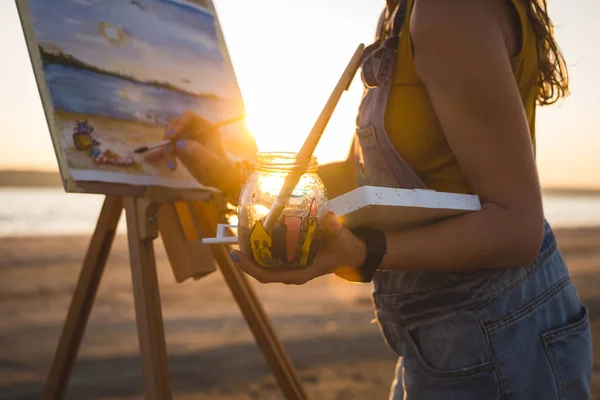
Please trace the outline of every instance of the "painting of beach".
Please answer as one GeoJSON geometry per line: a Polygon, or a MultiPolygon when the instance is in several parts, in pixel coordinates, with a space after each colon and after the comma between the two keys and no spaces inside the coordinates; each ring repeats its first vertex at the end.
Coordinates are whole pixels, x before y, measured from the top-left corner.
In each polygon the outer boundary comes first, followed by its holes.
{"type": "MultiPolygon", "coordinates": [[[[189,110],[214,123],[244,115],[245,108],[213,5],[210,0],[132,0],[116,1],[80,0],[23,0],[19,6],[28,45],[39,57],[39,63],[33,63],[42,98],[46,92],[45,110],[64,180],[91,181],[184,188],[202,188],[183,166],[172,172],[163,163],[153,164],[145,162],[143,154],[135,154],[134,149],[161,141],[168,122],[189,110]]],[[[218,129],[227,155],[234,160],[250,159],[257,153],[244,120],[218,129]]]]}

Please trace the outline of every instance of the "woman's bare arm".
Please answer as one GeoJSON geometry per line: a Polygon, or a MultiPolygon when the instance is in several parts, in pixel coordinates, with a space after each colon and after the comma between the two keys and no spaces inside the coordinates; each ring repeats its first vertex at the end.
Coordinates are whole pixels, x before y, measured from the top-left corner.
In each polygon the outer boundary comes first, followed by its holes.
{"type": "Polygon", "coordinates": [[[539,182],[524,109],[513,74],[501,27],[489,6],[495,0],[416,0],[410,27],[413,38],[416,69],[426,88],[452,151],[482,203],[482,210],[426,227],[387,235],[388,251],[381,268],[409,270],[463,270],[520,266],[532,262],[540,249],[543,233],[543,213],[539,182]]]}

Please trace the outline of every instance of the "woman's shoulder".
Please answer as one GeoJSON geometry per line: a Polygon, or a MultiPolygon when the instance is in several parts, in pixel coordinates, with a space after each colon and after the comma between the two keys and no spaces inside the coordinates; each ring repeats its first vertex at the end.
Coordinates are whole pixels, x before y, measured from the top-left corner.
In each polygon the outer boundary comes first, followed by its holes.
{"type": "Polygon", "coordinates": [[[413,53],[449,46],[457,52],[456,56],[467,54],[474,48],[473,44],[487,41],[491,45],[490,50],[505,50],[509,57],[513,58],[519,55],[523,48],[527,19],[526,13],[522,6],[517,7],[518,1],[506,0],[462,0],[450,2],[446,0],[414,0],[409,22],[409,29],[410,43],[413,53]],[[497,49],[493,46],[502,43],[502,48],[497,49]]]}
{"type": "Polygon", "coordinates": [[[452,58],[460,57],[462,53],[474,48],[471,40],[489,40],[489,34],[496,27],[496,34],[499,30],[497,18],[492,9],[498,1],[511,1],[509,0],[459,0],[455,1],[441,0],[407,0],[408,14],[401,35],[401,41],[393,81],[397,85],[409,84],[414,86],[423,84],[418,68],[418,62],[417,57],[424,61],[423,55],[432,56],[432,62],[442,64],[446,61],[439,57],[448,46],[454,50],[452,58]]]}
{"type": "Polygon", "coordinates": [[[511,21],[519,23],[519,16],[511,0],[461,0],[457,1],[437,0],[413,0],[410,21],[410,33],[412,37],[417,39],[425,37],[433,36],[437,39],[441,33],[451,31],[458,35],[462,33],[467,33],[469,29],[489,27],[491,26],[504,31],[505,25],[511,21]]]}
{"type": "MultiPolygon", "coordinates": [[[[446,0],[413,0],[408,36],[413,58],[420,52],[421,60],[427,60],[432,56],[433,61],[441,62],[445,60],[435,60],[435,53],[441,48],[452,49],[454,57],[464,57],[473,61],[484,55],[475,51],[483,43],[489,45],[489,51],[497,51],[506,54],[515,67],[529,50],[536,51],[527,14],[526,6],[517,0],[462,0],[450,2],[446,0]]],[[[412,63],[417,71],[419,61],[415,59],[412,63]]]]}

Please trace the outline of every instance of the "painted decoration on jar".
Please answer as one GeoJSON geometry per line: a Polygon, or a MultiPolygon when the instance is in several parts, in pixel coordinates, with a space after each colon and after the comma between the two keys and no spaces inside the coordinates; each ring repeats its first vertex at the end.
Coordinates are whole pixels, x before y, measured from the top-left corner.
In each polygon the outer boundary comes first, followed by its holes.
{"type": "Polygon", "coordinates": [[[242,191],[238,208],[238,234],[241,250],[247,254],[251,254],[258,265],[267,268],[304,268],[311,265],[319,247],[320,239],[317,222],[325,210],[327,194],[322,182],[317,174],[317,160],[313,157],[300,179],[280,217],[270,233],[265,229],[264,220],[279,193],[287,174],[295,169],[296,153],[260,153],[255,171],[247,180],[242,191]]]}

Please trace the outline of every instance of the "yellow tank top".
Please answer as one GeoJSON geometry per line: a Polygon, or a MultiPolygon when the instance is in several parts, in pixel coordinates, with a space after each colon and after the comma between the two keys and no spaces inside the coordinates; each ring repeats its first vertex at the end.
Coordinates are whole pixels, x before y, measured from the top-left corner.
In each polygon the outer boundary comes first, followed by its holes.
{"type": "MultiPolygon", "coordinates": [[[[417,75],[414,65],[410,29],[403,29],[393,75],[393,82],[386,111],[386,129],[392,143],[396,149],[429,189],[458,193],[473,193],[466,176],[457,162],[447,142],[425,88],[417,75]]],[[[518,0],[511,0],[519,15],[522,31],[522,43],[519,54],[511,59],[513,72],[520,92],[528,120],[532,141],[535,142],[535,127],[537,59],[536,39],[524,5],[518,0]]],[[[404,26],[408,26],[414,0],[408,0],[407,19],[404,26]]]]}

